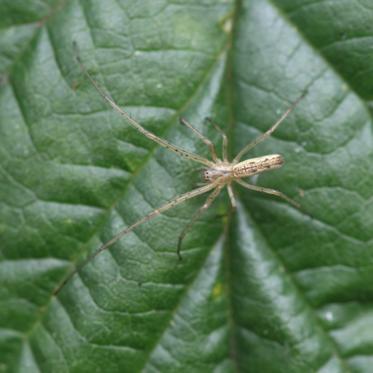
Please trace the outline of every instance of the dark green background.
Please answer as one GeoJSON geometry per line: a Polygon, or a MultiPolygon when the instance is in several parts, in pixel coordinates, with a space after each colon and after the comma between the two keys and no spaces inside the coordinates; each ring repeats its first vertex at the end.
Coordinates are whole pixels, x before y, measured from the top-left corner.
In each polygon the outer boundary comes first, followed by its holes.
{"type": "Polygon", "coordinates": [[[373,372],[373,147],[372,124],[373,74],[373,5],[371,0],[243,0],[237,3],[232,0],[69,0],[1,0],[0,5],[0,372],[324,372],[373,372]],[[148,129],[181,146],[207,156],[207,148],[177,121],[182,115],[217,142],[220,137],[202,121],[210,115],[228,132],[232,156],[252,138],[265,131],[306,88],[308,95],[270,139],[253,150],[252,156],[281,152],[287,161],[283,168],[254,179],[255,183],[280,190],[302,203],[301,211],[280,200],[235,187],[239,205],[235,213],[226,215],[230,203],[225,193],[195,226],[184,242],[183,261],[178,262],[175,252],[178,234],[205,197],[188,202],[145,224],[85,267],[56,297],[52,292],[81,259],[124,227],[175,196],[198,186],[200,165],[181,159],[144,138],[107,107],[80,71],[74,59],[72,41],[78,42],[83,62],[114,98],[148,129]]]}

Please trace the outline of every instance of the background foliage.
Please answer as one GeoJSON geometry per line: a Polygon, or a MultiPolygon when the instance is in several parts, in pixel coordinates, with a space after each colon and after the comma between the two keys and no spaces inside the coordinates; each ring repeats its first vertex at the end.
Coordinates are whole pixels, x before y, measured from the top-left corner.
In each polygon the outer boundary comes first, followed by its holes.
{"type": "Polygon", "coordinates": [[[373,361],[373,142],[372,135],[373,61],[373,6],[370,0],[311,1],[307,0],[140,0],[54,0],[1,0],[0,9],[0,372],[210,372],[370,372],[373,361]],[[280,170],[257,177],[253,182],[281,190],[302,203],[300,212],[282,201],[236,188],[239,204],[237,211],[227,215],[229,202],[225,194],[185,238],[182,263],[177,261],[175,250],[178,234],[204,198],[193,200],[144,225],[85,267],[56,297],[52,292],[83,257],[110,238],[123,225],[130,224],[174,196],[197,187],[199,167],[158,147],[132,129],[105,105],[82,75],[74,59],[72,41],[78,42],[84,62],[117,102],[152,131],[183,147],[207,155],[205,147],[177,122],[182,115],[218,142],[217,133],[203,124],[203,117],[213,116],[229,134],[232,155],[254,137],[266,130],[302,91],[308,90],[307,96],[271,139],[256,148],[251,154],[282,153],[288,163],[280,170]]]}

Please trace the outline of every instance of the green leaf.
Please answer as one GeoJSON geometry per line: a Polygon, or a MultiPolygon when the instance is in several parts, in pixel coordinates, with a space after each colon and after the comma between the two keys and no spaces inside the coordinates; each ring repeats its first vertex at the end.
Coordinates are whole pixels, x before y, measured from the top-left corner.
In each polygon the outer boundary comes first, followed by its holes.
{"type": "Polygon", "coordinates": [[[200,0],[34,1],[5,1],[0,4],[0,303],[0,372],[329,372],[370,372],[373,361],[373,159],[372,116],[373,83],[371,43],[373,32],[373,8],[369,0],[332,2],[303,0],[200,0]],[[80,70],[74,55],[73,42],[77,42],[84,65],[115,101],[147,129],[185,149],[209,158],[208,148],[187,128],[179,125],[178,117],[184,117],[221,147],[220,134],[202,120],[210,116],[228,133],[231,157],[253,138],[266,131],[303,91],[307,95],[271,138],[257,146],[248,156],[282,154],[287,161],[283,168],[250,179],[253,184],[277,189],[301,203],[300,211],[279,198],[234,187],[239,208],[232,212],[226,191],[193,227],[183,242],[183,261],[176,258],[178,236],[207,197],[197,197],[145,223],[85,266],[55,295],[56,290],[83,259],[121,230],[174,197],[198,187],[201,165],[181,158],[144,137],[106,104],[80,70]]]}

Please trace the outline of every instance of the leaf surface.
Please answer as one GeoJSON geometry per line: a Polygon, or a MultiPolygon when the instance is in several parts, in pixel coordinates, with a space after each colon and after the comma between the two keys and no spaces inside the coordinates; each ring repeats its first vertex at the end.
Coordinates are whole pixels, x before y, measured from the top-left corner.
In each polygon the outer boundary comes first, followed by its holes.
{"type": "Polygon", "coordinates": [[[152,0],[15,2],[8,0],[0,4],[0,238],[0,371],[8,372],[234,372],[369,372],[373,361],[373,244],[373,147],[371,114],[373,91],[372,56],[373,8],[369,0],[332,2],[303,0],[181,1],[152,0]],[[208,148],[177,120],[181,115],[221,147],[220,134],[202,120],[211,116],[228,134],[231,157],[253,138],[266,131],[304,90],[307,95],[271,138],[257,146],[247,157],[281,153],[287,161],[283,168],[250,179],[253,184],[278,189],[302,204],[300,211],[275,197],[234,186],[239,208],[232,212],[225,191],[190,231],[183,243],[183,261],[176,259],[177,237],[208,196],[197,197],[145,223],[88,264],[55,296],[54,291],[83,259],[118,232],[174,197],[198,187],[201,166],[156,145],[133,128],[106,104],[83,75],[75,60],[72,42],[77,42],[83,62],[114,100],[147,129],[183,148],[209,158],[208,148]]]}

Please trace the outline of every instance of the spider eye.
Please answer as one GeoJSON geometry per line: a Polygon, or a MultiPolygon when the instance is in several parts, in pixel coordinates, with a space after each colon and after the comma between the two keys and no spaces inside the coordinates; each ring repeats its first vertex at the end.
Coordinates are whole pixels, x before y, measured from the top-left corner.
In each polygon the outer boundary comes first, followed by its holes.
{"type": "Polygon", "coordinates": [[[202,180],[207,181],[209,180],[210,174],[209,176],[209,172],[208,170],[204,170],[201,172],[201,176],[202,180]]]}

